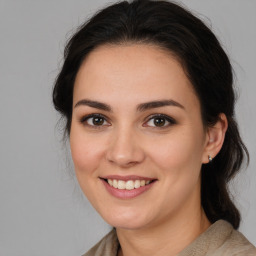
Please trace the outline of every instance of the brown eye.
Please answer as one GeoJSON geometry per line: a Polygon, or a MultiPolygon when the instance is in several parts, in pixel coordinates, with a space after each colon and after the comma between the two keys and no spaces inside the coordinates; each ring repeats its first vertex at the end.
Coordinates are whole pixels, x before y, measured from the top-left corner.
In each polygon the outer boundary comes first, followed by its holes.
{"type": "Polygon", "coordinates": [[[97,114],[93,114],[88,116],[83,117],[80,121],[85,125],[91,127],[89,126],[94,127],[109,126],[110,124],[106,119],[104,116],[97,114]]]}
{"type": "Polygon", "coordinates": [[[156,115],[151,117],[143,126],[153,127],[158,128],[163,128],[176,124],[176,121],[172,118],[168,116],[160,114],[161,115],[156,115]]]}
{"type": "Polygon", "coordinates": [[[166,119],[159,117],[155,118],[153,120],[155,126],[160,127],[165,126],[166,120],[166,119]]]}
{"type": "Polygon", "coordinates": [[[92,121],[93,125],[99,126],[104,124],[104,120],[105,122],[104,118],[100,117],[96,117],[92,118],[92,121]]]}

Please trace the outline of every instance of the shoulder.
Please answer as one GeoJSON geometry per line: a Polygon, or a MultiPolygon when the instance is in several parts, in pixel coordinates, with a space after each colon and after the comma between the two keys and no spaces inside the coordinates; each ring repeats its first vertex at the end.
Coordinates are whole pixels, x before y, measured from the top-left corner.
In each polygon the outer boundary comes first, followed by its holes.
{"type": "Polygon", "coordinates": [[[86,253],[83,255],[81,256],[116,256],[119,244],[116,233],[115,229],[111,229],[113,230],[111,231],[105,236],[94,246],[86,253]]]}
{"type": "MultiPolygon", "coordinates": [[[[218,250],[224,255],[233,255],[240,256],[244,255],[249,256],[256,256],[256,250],[255,246],[251,244],[243,234],[236,230],[232,229],[232,231],[230,235],[218,250]]],[[[221,254],[217,254],[215,255],[219,255],[221,254]]]]}
{"type": "Polygon", "coordinates": [[[256,256],[256,249],[245,237],[245,236],[238,231],[234,230],[231,224],[223,220],[219,220],[213,224],[202,234],[186,248],[178,255],[181,256],[240,256],[256,256]]]}

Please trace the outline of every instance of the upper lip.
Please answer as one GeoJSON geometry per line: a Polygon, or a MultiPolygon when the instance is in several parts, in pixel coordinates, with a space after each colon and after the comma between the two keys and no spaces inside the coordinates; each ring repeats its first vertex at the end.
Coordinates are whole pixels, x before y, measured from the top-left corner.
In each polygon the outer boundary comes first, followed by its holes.
{"type": "Polygon", "coordinates": [[[146,177],[134,175],[121,176],[119,175],[110,175],[106,176],[102,176],[99,178],[104,179],[109,179],[113,180],[113,179],[126,181],[131,180],[146,180],[144,181],[151,180],[149,181],[154,180],[156,179],[154,178],[146,177]]]}

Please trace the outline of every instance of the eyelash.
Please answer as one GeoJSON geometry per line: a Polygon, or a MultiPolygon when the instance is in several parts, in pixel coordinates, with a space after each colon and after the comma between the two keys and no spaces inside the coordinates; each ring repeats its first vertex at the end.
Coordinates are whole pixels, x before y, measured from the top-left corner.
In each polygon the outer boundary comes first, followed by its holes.
{"type": "Polygon", "coordinates": [[[158,126],[151,127],[153,126],[148,126],[149,127],[155,128],[158,129],[163,129],[171,126],[176,124],[177,123],[174,119],[169,116],[162,114],[155,114],[151,115],[151,116],[147,118],[147,120],[143,125],[145,128],[145,126],[147,127],[147,125],[144,125],[146,123],[147,123],[152,120],[159,118],[164,120],[168,122],[168,124],[163,126],[157,127],[158,126]]]}
{"type": "MultiPolygon", "coordinates": [[[[99,118],[103,119],[104,122],[108,122],[107,118],[103,115],[102,114],[98,114],[94,113],[96,114],[92,114],[84,116],[80,119],[80,121],[83,125],[96,129],[98,129],[103,128],[101,127],[106,125],[94,125],[88,124],[88,121],[91,117],[92,119],[95,118],[99,118]]],[[[110,126],[109,124],[108,126],[110,126]]]]}
{"type": "MultiPolygon", "coordinates": [[[[143,124],[143,127],[150,127],[158,129],[163,129],[176,124],[177,123],[174,119],[169,116],[162,114],[154,114],[150,116],[149,116],[143,124]],[[158,127],[156,126],[150,126],[145,124],[149,123],[152,119],[153,120],[158,118],[162,118],[166,122],[167,120],[168,124],[163,126],[158,127]]],[[[103,119],[103,122],[109,122],[108,120],[104,115],[95,113],[96,114],[92,114],[84,116],[80,119],[80,122],[84,125],[94,129],[100,129],[104,126],[111,126],[111,124],[107,125],[101,124],[103,125],[94,125],[88,124],[88,120],[91,118],[99,118],[103,119]]]]}

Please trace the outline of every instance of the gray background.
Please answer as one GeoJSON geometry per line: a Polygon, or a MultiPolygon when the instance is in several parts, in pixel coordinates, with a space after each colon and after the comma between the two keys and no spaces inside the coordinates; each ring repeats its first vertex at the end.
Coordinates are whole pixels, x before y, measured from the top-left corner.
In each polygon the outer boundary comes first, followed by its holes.
{"type": "MultiPolygon", "coordinates": [[[[0,114],[1,118],[0,129],[0,160],[1,164],[0,181],[0,256],[41,256],[60,255],[64,256],[81,255],[110,229],[94,211],[81,193],[72,174],[72,164],[69,160],[69,150],[62,144],[59,126],[55,126],[59,117],[53,108],[51,101],[52,84],[62,63],[62,55],[64,44],[77,26],[99,8],[105,6],[108,1],[101,0],[48,0],[0,0],[0,114]]],[[[256,93],[255,81],[256,53],[255,49],[256,43],[256,0],[185,0],[181,1],[195,12],[211,26],[222,42],[230,57],[237,75],[236,82],[240,96],[237,106],[237,115],[242,136],[251,154],[251,162],[249,168],[234,181],[231,188],[234,193],[237,203],[241,210],[243,218],[240,230],[244,233],[246,237],[256,244],[256,171],[256,135],[255,131],[256,121],[255,115],[256,103],[255,99],[256,93]]]]}

